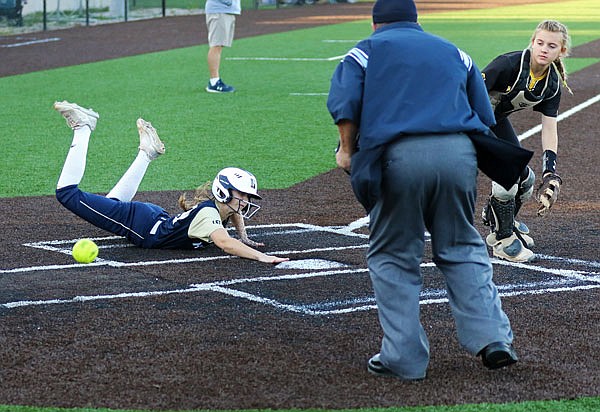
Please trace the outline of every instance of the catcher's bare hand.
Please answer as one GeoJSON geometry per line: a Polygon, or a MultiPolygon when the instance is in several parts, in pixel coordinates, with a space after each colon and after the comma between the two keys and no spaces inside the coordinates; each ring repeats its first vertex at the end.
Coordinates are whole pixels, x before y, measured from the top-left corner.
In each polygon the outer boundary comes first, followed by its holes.
{"type": "Polygon", "coordinates": [[[554,173],[548,173],[543,176],[543,180],[537,188],[536,198],[540,204],[537,214],[539,216],[545,216],[556,201],[560,192],[560,187],[562,183],[560,176],[554,173]]]}

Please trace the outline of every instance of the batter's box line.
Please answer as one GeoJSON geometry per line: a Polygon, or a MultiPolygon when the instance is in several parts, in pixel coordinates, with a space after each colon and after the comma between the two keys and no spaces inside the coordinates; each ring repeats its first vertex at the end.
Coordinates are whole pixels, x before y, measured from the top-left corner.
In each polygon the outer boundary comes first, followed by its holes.
{"type": "MultiPolygon", "coordinates": [[[[355,305],[375,298],[359,298],[337,302],[326,302],[305,304],[301,305],[283,302],[236,289],[231,286],[247,283],[287,280],[294,280],[324,276],[360,273],[368,272],[368,269],[345,269],[310,273],[294,274],[266,277],[245,278],[200,284],[189,285],[209,291],[217,292],[284,310],[307,315],[325,315],[340,314],[377,309],[375,304],[355,306],[338,309],[324,310],[317,308],[327,306],[342,306],[355,305]]],[[[565,279],[540,282],[530,282],[526,284],[520,284],[498,285],[499,295],[507,297],[532,294],[539,294],[594,289],[600,287],[600,279],[586,276],[569,276],[565,279]],[[590,282],[599,282],[599,284],[571,286],[562,285],[580,281],[590,282]]],[[[445,290],[431,290],[426,292],[419,304],[431,304],[448,302],[447,297],[440,297],[446,294],[445,290]]],[[[435,267],[435,263],[422,263],[420,267],[435,267]]],[[[560,273],[563,277],[566,271],[560,273]]],[[[543,271],[544,267],[538,269],[543,271]]]]}
{"type": "MultiPolygon", "coordinates": [[[[590,272],[579,270],[563,269],[547,268],[527,263],[521,263],[513,262],[492,258],[491,261],[494,264],[519,268],[535,271],[568,278],[575,279],[586,282],[600,283],[600,274],[597,272],[590,272]]],[[[585,264],[585,261],[579,261],[578,264],[585,264]]]]}
{"type": "MultiPolygon", "coordinates": [[[[210,286],[212,287],[202,288],[204,290],[222,293],[227,295],[270,306],[291,312],[314,316],[320,316],[346,314],[377,309],[377,305],[373,304],[347,307],[338,309],[324,310],[315,309],[319,304],[311,304],[301,305],[284,303],[273,299],[263,297],[235,289],[219,286],[210,286]]],[[[498,293],[502,297],[510,297],[526,295],[537,295],[549,293],[568,292],[600,288],[600,284],[596,285],[585,285],[570,287],[561,287],[548,289],[526,290],[498,293]]],[[[449,298],[430,298],[420,300],[420,305],[425,305],[447,303],[449,298]]],[[[366,300],[374,301],[374,298],[356,298],[358,299],[342,301],[337,304],[351,305],[357,303],[361,303],[366,300]]],[[[337,303],[327,302],[323,305],[329,306],[333,306],[337,303]]]]}
{"type": "MultiPolygon", "coordinates": [[[[239,259],[239,257],[228,255],[220,256],[189,258],[130,262],[124,262],[105,259],[100,257],[90,264],[78,264],[80,263],[42,265],[9,269],[0,269],[0,274],[19,273],[53,270],[60,270],[72,268],[91,268],[100,266],[121,267],[146,266],[168,264],[180,264],[229,259],[239,259]]],[[[268,232],[269,235],[297,233],[301,231],[330,233],[348,237],[357,237],[363,239],[368,239],[368,235],[361,234],[352,232],[364,224],[360,221],[350,223],[348,226],[336,227],[326,227],[302,223],[273,224],[248,226],[247,230],[277,229],[288,228],[297,228],[294,230],[268,232]]],[[[24,243],[23,246],[50,251],[63,254],[71,255],[71,245],[81,238],[63,240],[55,240],[24,243]],[[69,244],[68,248],[64,247],[69,244]]],[[[289,255],[360,248],[367,248],[368,244],[364,244],[338,247],[316,248],[300,250],[287,250],[266,252],[272,254],[289,255]]],[[[103,249],[115,247],[132,247],[132,244],[112,245],[103,245],[99,242],[110,240],[125,239],[119,236],[108,236],[106,237],[91,237],[90,239],[99,243],[99,248],[103,249]]]]}
{"type": "MultiPolygon", "coordinates": [[[[368,272],[368,269],[343,269],[308,273],[285,274],[276,276],[266,276],[228,280],[190,285],[188,288],[172,290],[136,292],[127,292],[111,295],[77,296],[71,299],[55,299],[31,301],[19,301],[0,304],[0,306],[9,309],[30,306],[58,304],[79,303],[101,300],[107,300],[133,298],[143,298],[174,294],[193,293],[204,291],[218,292],[292,312],[310,315],[322,315],[341,314],[376,309],[376,305],[364,305],[347,308],[327,310],[316,310],[314,303],[305,305],[289,304],[234,289],[227,286],[245,283],[284,280],[295,280],[307,278],[368,272]]],[[[587,290],[599,288],[600,284],[593,284],[570,287],[557,287],[533,290],[526,290],[499,292],[500,296],[507,297],[513,296],[587,290]]],[[[424,305],[448,302],[448,298],[427,298],[421,300],[420,304],[424,305]]],[[[434,267],[434,263],[423,263],[421,267],[434,267]]],[[[366,298],[359,298],[353,303],[359,303],[366,298]]],[[[510,287],[506,285],[498,289],[502,290],[510,287]]],[[[434,290],[429,296],[439,293],[434,290]]],[[[347,304],[353,300],[346,300],[343,304],[347,304]]],[[[568,279],[562,282],[567,282],[574,279],[568,279]]],[[[514,287],[524,287],[518,284],[514,287]]],[[[552,284],[561,284],[556,281],[552,284]]],[[[331,307],[330,302],[325,303],[331,307]]]]}

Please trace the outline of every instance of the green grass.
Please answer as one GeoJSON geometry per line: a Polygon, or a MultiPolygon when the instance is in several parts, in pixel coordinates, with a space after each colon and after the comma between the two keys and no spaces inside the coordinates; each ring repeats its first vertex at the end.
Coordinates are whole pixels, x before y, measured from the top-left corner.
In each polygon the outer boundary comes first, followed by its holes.
{"type": "MultiPolygon", "coordinates": [[[[220,168],[231,165],[247,168],[257,175],[261,188],[285,188],[334,168],[333,148],[337,140],[337,133],[325,106],[330,77],[338,61],[279,61],[227,60],[231,58],[271,57],[276,58],[328,58],[342,55],[358,40],[369,35],[370,27],[368,20],[236,40],[232,49],[225,50],[221,73],[225,81],[234,84],[238,90],[234,95],[215,95],[204,92],[206,81],[206,46],[191,47],[27,74],[0,78],[1,95],[0,130],[4,140],[4,160],[0,166],[0,197],[51,195],[70,142],[71,134],[61,117],[50,108],[53,101],[64,99],[95,108],[102,116],[93,136],[88,157],[88,166],[82,187],[93,192],[107,192],[126,169],[135,154],[138,142],[135,120],[139,115],[154,123],[167,147],[167,154],[152,165],[139,190],[187,190],[211,178],[220,168]],[[325,39],[351,41],[347,43],[322,41],[325,39]]],[[[506,18],[504,9],[423,15],[420,20],[426,30],[448,38],[470,54],[481,68],[498,53],[525,47],[535,26],[543,17],[537,14],[547,10],[523,6],[518,20],[506,18]]],[[[600,38],[600,10],[595,0],[582,0],[574,2],[553,3],[552,11],[577,9],[585,18],[570,15],[562,20],[570,27],[574,46],[600,38]]],[[[595,62],[599,59],[573,59],[567,59],[567,66],[572,72],[595,62]]]]}
{"type": "MultiPolygon", "coordinates": [[[[335,410],[335,412],[597,412],[600,408],[600,398],[582,398],[574,400],[545,401],[499,404],[477,404],[467,405],[445,406],[405,407],[399,408],[377,408],[345,409],[335,410]]],[[[100,408],[101,409],[81,408],[45,408],[21,406],[0,406],[0,412],[143,412],[139,410],[120,410],[100,408]]],[[[280,412],[325,412],[328,410],[316,409],[304,409],[300,410],[294,409],[280,412]]],[[[240,410],[238,411],[219,411],[222,412],[275,412],[271,410],[240,410]]],[[[188,411],[189,412],[212,412],[204,410],[188,411]]]]}

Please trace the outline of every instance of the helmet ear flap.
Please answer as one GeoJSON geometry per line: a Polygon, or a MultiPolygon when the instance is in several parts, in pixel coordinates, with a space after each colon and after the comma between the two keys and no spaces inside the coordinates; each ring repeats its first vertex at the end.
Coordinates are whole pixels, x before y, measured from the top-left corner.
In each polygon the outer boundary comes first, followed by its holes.
{"type": "Polygon", "coordinates": [[[219,178],[221,176],[217,176],[213,182],[212,189],[212,193],[216,200],[223,203],[228,203],[232,200],[232,196],[231,191],[222,184],[219,178]]]}

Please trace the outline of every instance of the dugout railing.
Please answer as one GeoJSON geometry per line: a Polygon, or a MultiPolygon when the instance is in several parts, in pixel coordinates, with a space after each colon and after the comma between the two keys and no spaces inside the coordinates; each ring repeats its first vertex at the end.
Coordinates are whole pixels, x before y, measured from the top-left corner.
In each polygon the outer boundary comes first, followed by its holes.
{"type": "MultiPolygon", "coordinates": [[[[65,28],[75,26],[86,26],[116,22],[189,14],[202,14],[205,0],[30,0],[27,9],[27,14],[23,15],[23,4],[29,0],[0,0],[0,34],[12,34],[9,27],[22,26],[28,26],[19,31],[12,32],[17,33],[25,31],[44,31],[57,28],[65,28]],[[2,17],[6,17],[6,26],[2,21],[2,17]]],[[[286,7],[309,6],[317,2],[327,2],[331,3],[357,1],[355,0],[241,0],[242,9],[262,9],[286,7]]]]}
{"type": "Polygon", "coordinates": [[[22,26],[23,24],[22,10],[23,8],[22,0],[0,0],[0,18],[5,19],[9,24],[13,24],[16,26],[22,26]]]}

